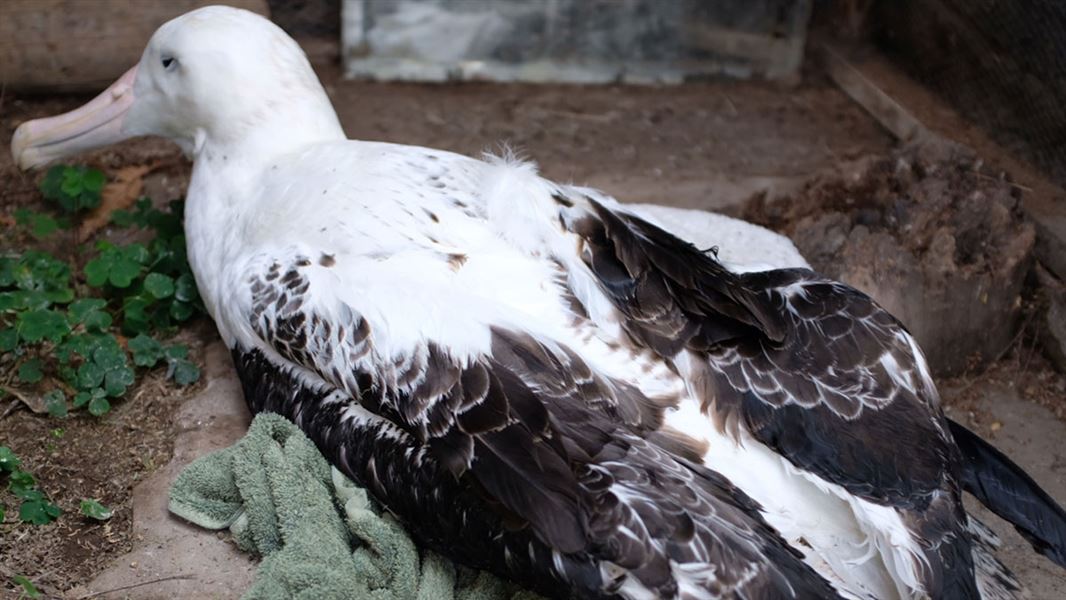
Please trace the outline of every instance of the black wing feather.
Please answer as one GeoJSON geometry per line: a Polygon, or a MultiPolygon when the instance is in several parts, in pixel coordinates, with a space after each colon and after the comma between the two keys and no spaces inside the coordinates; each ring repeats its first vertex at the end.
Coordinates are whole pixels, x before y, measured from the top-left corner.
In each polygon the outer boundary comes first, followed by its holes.
{"type": "MultiPolygon", "coordinates": [[[[234,350],[252,410],[271,410],[293,418],[341,469],[364,485],[424,543],[470,566],[486,568],[557,597],[609,598],[632,580],[661,597],[677,597],[685,577],[695,586],[728,597],[775,598],[833,598],[836,593],[764,522],[756,504],[718,475],[691,467],[630,429],[621,413],[646,410],[651,400],[633,401],[636,390],[600,379],[569,348],[546,345],[523,333],[493,329],[491,355],[460,361],[432,342],[411,349],[407,356],[349,361],[351,373],[339,368],[331,356],[373,357],[374,331],[352,308],[336,309],[333,314],[351,314],[351,322],[323,326],[322,317],[294,298],[280,305],[266,300],[277,293],[273,279],[263,277],[253,287],[252,330],[281,357],[270,359],[251,347],[234,350]],[[623,408],[618,393],[635,406],[623,408]]],[[[297,264],[287,271],[283,282],[309,290],[297,264]]]]}
{"type": "Polygon", "coordinates": [[[1066,569],[1066,512],[1027,474],[1017,465],[997,449],[964,426],[949,419],[952,434],[962,453],[964,464],[962,481],[965,489],[976,497],[982,504],[1013,525],[1023,537],[1031,543],[1034,549],[1066,569]]]}
{"type": "Polygon", "coordinates": [[[929,558],[924,585],[936,597],[974,597],[977,593],[958,485],[962,465],[940,410],[938,397],[904,327],[863,293],[800,268],[736,275],[690,244],[633,215],[611,209],[589,197],[590,213],[563,221],[583,241],[584,260],[623,317],[621,324],[630,337],[671,363],[684,351],[697,358],[685,362],[706,410],[724,432],[742,428],[796,466],[869,501],[898,509],[920,537],[929,558]]]}
{"type": "Polygon", "coordinates": [[[629,295],[610,295],[630,335],[668,361],[684,350],[704,354],[712,389],[705,390],[705,398],[724,423],[739,416],[754,436],[799,466],[864,498],[901,507],[922,507],[958,468],[933,390],[924,390],[916,369],[910,366],[915,388],[909,391],[891,379],[880,359],[887,355],[905,368],[914,360],[899,336],[904,327],[862,293],[799,268],[741,275],[733,274],[695,247],[631,215],[613,211],[591,200],[597,215],[580,220],[573,229],[585,238],[591,270],[599,277],[598,264],[612,264],[611,276],[618,281],[618,271],[628,272],[632,281],[627,287],[615,282],[614,287],[637,290],[629,295]],[[901,454],[900,443],[921,442],[922,452],[901,454]]]}

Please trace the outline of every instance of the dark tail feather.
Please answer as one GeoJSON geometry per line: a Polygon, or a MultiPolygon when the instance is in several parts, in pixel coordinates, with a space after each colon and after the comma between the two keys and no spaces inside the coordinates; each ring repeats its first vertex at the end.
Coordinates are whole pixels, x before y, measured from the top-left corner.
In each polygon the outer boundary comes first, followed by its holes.
{"type": "Polygon", "coordinates": [[[1017,465],[990,444],[968,429],[948,418],[952,434],[964,457],[963,478],[964,488],[994,513],[1011,523],[1023,537],[1031,543],[1035,550],[1066,569],[1066,512],[1017,465]]]}

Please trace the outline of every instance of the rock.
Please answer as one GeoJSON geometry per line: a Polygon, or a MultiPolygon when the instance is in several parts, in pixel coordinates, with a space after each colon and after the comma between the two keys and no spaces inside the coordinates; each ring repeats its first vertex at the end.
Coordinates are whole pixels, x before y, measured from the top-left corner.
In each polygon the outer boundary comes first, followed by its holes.
{"type": "Polygon", "coordinates": [[[970,367],[995,359],[1013,339],[1021,311],[1020,292],[1031,263],[1036,231],[1020,210],[1017,193],[1008,183],[976,172],[972,155],[963,151],[934,154],[923,148],[907,148],[885,159],[842,167],[839,171],[813,180],[799,192],[775,201],[754,202],[744,217],[789,235],[817,271],[864,291],[904,323],[921,345],[935,374],[955,375],[970,367]]]}
{"type": "Polygon", "coordinates": [[[1040,339],[1045,353],[1058,372],[1066,373],[1066,285],[1038,265],[1037,272],[1040,283],[1048,304],[1043,316],[1043,326],[1039,327],[1040,339]]]}

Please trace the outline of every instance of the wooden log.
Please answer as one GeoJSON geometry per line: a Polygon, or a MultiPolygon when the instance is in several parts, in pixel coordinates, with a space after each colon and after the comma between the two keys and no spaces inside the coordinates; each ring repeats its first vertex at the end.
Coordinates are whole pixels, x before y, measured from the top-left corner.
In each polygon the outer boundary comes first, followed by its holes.
{"type": "Polygon", "coordinates": [[[226,4],[268,15],[267,0],[174,0],[166,2],[152,2],[132,0],[3,0],[0,4],[0,83],[9,90],[20,92],[89,92],[104,88],[137,62],[152,33],[163,23],[190,10],[210,4],[226,4]]]}
{"type": "Polygon", "coordinates": [[[821,54],[826,72],[836,85],[875,118],[881,125],[903,143],[927,143],[936,141],[932,133],[901,104],[870,81],[860,70],[856,68],[837,50],[830,45],[822,44],[821,54]]]}

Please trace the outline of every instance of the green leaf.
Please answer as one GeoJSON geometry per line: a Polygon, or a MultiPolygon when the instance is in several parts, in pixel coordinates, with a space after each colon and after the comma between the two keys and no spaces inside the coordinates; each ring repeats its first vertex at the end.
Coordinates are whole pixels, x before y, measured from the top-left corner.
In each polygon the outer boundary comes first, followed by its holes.
{"type": "Polygon", "coordinates": [[[5,256],[0,258],[0,288],[6,287],[14,285],[16,279],[15,272],[18,261],[16,256],[5,256]]]}
{"type": "Polygon", "coordinates": [[[135,202],[133,211],[125,210],[117,210],[112,213],[112,221],[117,225],[123,227],[128,227],[134,225],[142,227],[147,227],[152,216],[159,212],[152,207],[150,198],[142,197],[135,202]]]}
{"type": "Polygon", "coordinates": [[[132,369],[124,366],[107,372],[105,377],[104,388],[108,395],[112,397],[117,397],[121,396],[126,392],[127,388],[135,382],[135,375],[132,369]]]}
{"type": "Polygon", "coordinates": [[[0,292],[0,311],[17,310],[15,309],[25,308],[27,292],[23,291],[0,292]]]}
{"type": "Polygon", "coordinates": [[[188,355],[188,347],[182,344],[176,344],[166,348],[165,354],[168,359],[185,359],[188,355]]]}
{"type": "Polygon", "coordinates": [[[49,303],[64,304],[70,302],[74,297],[74,293],[72,289],[67,287],[44,291],[43,296],[49,303]]]}
{"type": "Polygon", "coordinates": [[[69,188],[63,192],[73,196],[80,193],[83,188],[82,181],[87,168],[83,166],[68,165],[64,170],[63,175],[63,184],[69,188]],[[71,191],[76,187],[77,191],[71,191]]]}
{"type": "Polygon", "coordinates": [[[63,179],[60,188],[62,194],[71,198],[75,198],[80,195],[84,188],[83,183],[83,179],[81,170],[76,168],[67,168],[63,173],[63,179]]]}
{"type": "Polygon", "coordinates": [[[111,265],[108,276],[108,281],[114,286],[118,288],[125,288],[129,287],[133,280],[140,274],[141,264],[132,260],[123,257],[118,259],[111,265]]]}
{"type": "Polygon", "coordinates": [[[163,347],[158,341],[151,337],[140,333],[139,335],[129,340],[128,344],[128,348],[132,354],[135,365],[143,367],[153,367],[164,355],[163,347]]]}
{"type": "Polygon", "coordinates": [[[19,466],[21,464],[18,458],[8,446],[0,446],[0,471],[5,471],[10,472],[16,470],[19,466]]]}
{"type": "Polygon", "coordinates": [[[72,302],[68,307],[68,313],[76,323],[80,323],[84,321],[85,317],[92,312],[102,310],[106,305],[106,301],[99,298],[85,298],[72,302]]]}
{"type": "Polygon", "coordinates": [[[60,364],[57,369],[57,375],[62,381],[73,387],[77,387],[77,373],[74,367],[67,364],[60,364]]]}
{"type": "MultiPolygon", "coordinates": [[[[46,196],[60,204],[68,212],[75,212],[88,208],[92,208],[98,205],[100,201],[100,192],[103,186],[104,180],[103,174],[96,170],[83,167],[68,166],[63,168],[58,188],[51,182],[46,196]]],[[[41,186],[43,192],[45,186],[41,186]]]]}
{"type": "Polygon", "coordinates": [[[40,190],[45,198],[51,200],[56,200],[60,197],[64,171],[68,168],[62,165],[57,165],[50,168],[47,172],[40,185],[40,190]]]}
{"type": "Polygon", "coordinates": [[[106,371],[101,366],[94,362],[85,362],[79,367],[77,372],[78,378],[78,383],[77,387],[82,390],[90,390],[99,386],[103,383],[106,371]]]}
{"type": "Polygon", "coordinates": [[[40,359],[34,358],[25,362],[19,367],[18,372],[19,380],[25,383],[37,383],[43,378],[42,365],[40,359]]]}
{"type": "Polygon", "coordinates": [[[90,331],[106,331],[111,325],[113,320],[110,314],[100,311],[96,311],[87,316],[84,322],[86,329],[90,331]]]}
{"type": "Polygon", "coordinates": [[[66,397],[63,391],[59,389],[54,389],[44,394],[45,405],[50,415],[58,418],[62,418],[68,416],[68,411],[66,397]]]}
{"type": "Polygon", "coordinates": [[[13,494],[22,499],[37,497],[40,493],[34,489],[36,484],[35,478],[28,472],[16,469],[11,472],[9,483],[9,489],[13,494]]]}
{"type": "Polygon", "coordinates": [[[41,597],[41,594],[31,581],[26,577],[22,575],[14,575],[12,578],[12,582],[22,587],[24,595],[33,600],[35,600],[41,597]]]}
{"type": "Polygon", "coordinates": [[[173,380],[179,385],[185,386],[196,382],[200,376],[200,371],[197,365],[185,359],[178,359],[173,362],[173,380]]]}
{"type": "Polygon", "coordinates": [[[123,351],[117,344],[113,345],[102,345],[94,350],[93,355],[93,362],[98,365],[106,371],[117,369],[126,365],[126,357],[123,351]]]}
{"type": "Polygon", "coordinates": [[[46,237],[60,228],[57,220],[50,215],[43,213],[37,213],[24,208],[19,209],[14,212],[15,219],[17,224],[28,229],[33,236],[39,239],[46,237]]]}
{"type": "Polygon", "coordinates": [[[70,304],[68,308],[68,316],[74,325],[80,323],[85,325],[86,329],[92,331],[102,331],[107,329],[112,323],[112,317],[107,313],[100,310],[107,305],[105,300],[97,298],[88,298],[78,300],[70,304]]]}
{"type": "Polygon", "coordinates": [[[74,408],[80,408],[88,403],[93,398],[92,394],[88,391],[79,391],[74,397],[72,404],[74,408]]]}
{"type": "Polygon", "coordinates": [[[28,310],[32,310],[47,309],[51,304],[44,292],[38,291],[25,291],[20,293],[20,299],[22,307],[28,310]]]}
{"type": "Polygon", "coordinates": [[[58,221],[49,215],[39,214],[32,219],[31,228],[31,233],[34,237],[43,238],[49,235],[59,229],[59,225],[58,221]]]}
{"type": "Polygon", "coordinates": [[[18,342],[18,334],[16,329],[11,327],[8,327],[0,329],[0,352],[10,352],[14,350],[18,342]]]}
{"type": "Polygon", "coordinates": [[[94,416],[101,416],[110,410],[110,404],[106,398],[107,397],[98,397],[94,395],[88,405],[88,411],[94,416]]]}
{"type": "Polygon", "coordinates": [[[18,208],[12,213],[14,217],[16,226],[29,227],[33,215],[37,214],[27,208],[18,208]]]}
{"type": "Polygon", "coordinates": [[[147,249],[141,244],[135,243],[119,248],[119,252],[122,258],[143,265],[148,264],[151,259],[151,255],[147,249]]]}
{"type": "Polygon", "coordinates": [[[101,197],[99,193],[86,190],[78,197],[78,205],[80,209],[92,209],[98,207],[101,201],[101,197]]]}
{"type": "Polygon", "coordinates": [[[103,256],[92,259],[88,262],[83,270],[88,284],[93,287],[101,287],[107,282],[110,269],[110,264],[103,256]]]}
{"type": "Polygon", "coordinates": [[[96,169],[88,169],[84,174],[82,181],[85,190],[99,194],[106,182],[106,178],[103,172],[96,169]]]}
{"type": "MultiPolygon", "coordinates": [[[[32,250],[26,252],[20,258],[13,271],[14,282],[19,289],[46,293],[56,291],[62,291],[69,288],[70,268],[67,263],[41,251],[32,250]]],[[[63,292],[64,296],[70,292],[63,292]]]]}
{"type": "Polygon", "coordinates": [[[61,313],[48,309],[37,309],[19,314],[17,326],[19,337],[28,342],[34,343],[46,339],[57,343],[70,332],[70,328],[65,318],[61,313]]]}
{"type": "Polygon", "coordinates": [[[6,507],[2,504],[0,504],[0,523],[1,523],[5,520],[6,516],[6,507]]]}
{"type": "Polygon", "coordinates": [[[192,305],[188,303],[179,301],[175,301],[170,304],[169,315],[176,321],[182,322],[190,318],[194,312],[192,305]]]}
{"type": "Polygon", "coordinates": [[[144,288],[157,299],[163,299],[169,297],[175,293],[175,284],[174,279],[166,275],[154,272],[148,274],[144,282],[144,288]]]}
{"type": "Polygon", "coordinates": [[[184,302],[193,302],[197,297],[197,290],[195,281],[193,277],[190,273],[184,273],[177,277],[175,288],[175,299],[184,302]]]}
{"type": "Polygon", "coordinates": [[[128,227],[132,225],[136,222],[133,213],[123,209],[119,209],[112,212],[110,216],[111,222],[118,227],[128,227]]]}
{"type": "MultiPolygon", "coordinates": [[[[28,485],[20,484],[18,487],[11,485],[10,489],[15,496],[25,501],[39,501],[45,499],[44,493],[34,487],[35,483],[28,485]]],[[[28,475],[30,474],[20,472],[19,475],[28,475]]],[[[28,479],[33,480],[32,475],[28,479]]]]}
{"type": "Polygon", "coordinates": [[[123,309],[124,329],[129,332],[138,334],[149,330],[149,317],[147,311],[153,301],[152,299],[138,296],[127,299],[123,309]]]}
{"type": "Polygon", "coordinates": [[[102,338],[109,337],[114,337],[107,334],[77,333],[79,334],[72,334],[56,347],[55,356],[63,363],[68,363],[76,355],[86,358],[91,358],[93,351],[102,345],[102,338]]]}
{"type": "Polygon", "coordinates": [[[62,513],[59,507],[43,499],[26,500],[21,504],[19,513],[20,519],[24,522],[36,525],[44,525],[50,523],[59,517],[62,513]]]}
{"type": "Polygon", "coordinates": [[[105,334],[97,334],[92,337],[93,349],[93,354],[99,349],[103,349],[112,354],[116,355],[124,361],[125,354],[116,337],[111,334],[103,333],[105,334]]]}
{"type": "MultiPolygon", "coordinates": [[[[134,383],[135,375],[132,369],[128,366],[126,354],[117,344],[111,345],[102,345],[93,351],[92,362],[85,362],[79,369],[79,387],[83,390],[98,386],[102,383],[106,394],[115,397],[123,395],[128,387],[134,383]]],[[[90,413],[94,404],[90,400],[90,413]]],[[[94,391],[94,400],[99,400],[95,396],[94,391]]]]}
{"type": "Polygon", "coordinates": [[[83,499],[80,504],[80,509],[82,514],[90,518],[101,521],[105,521],[111,518],[113,512],[95,499],[83,499]]]}

